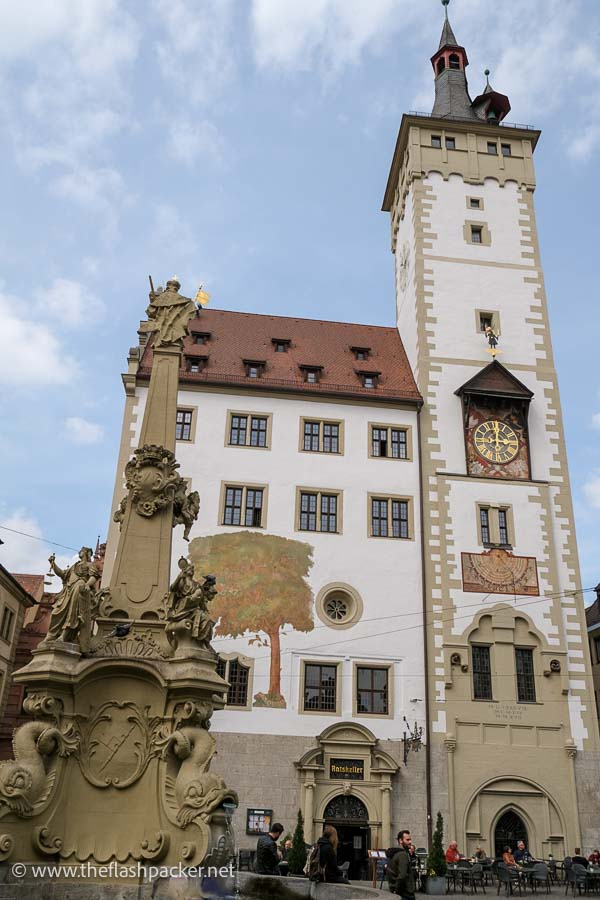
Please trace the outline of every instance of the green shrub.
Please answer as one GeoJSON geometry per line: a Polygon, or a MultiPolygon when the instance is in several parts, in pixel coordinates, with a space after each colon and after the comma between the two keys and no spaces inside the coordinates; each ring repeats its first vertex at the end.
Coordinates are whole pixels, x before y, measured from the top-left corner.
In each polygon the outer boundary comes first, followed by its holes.
{"type": "Polygon", "coordinates": [[[288,856],[288,871],[290,875],[299,875],[303,874],[303,870],[306,863],[307,853],[304,835],[303,818],[301,811],[299,809],[297,822],[292,841],[292,846],[288,856]]]}
{"type": "Polygon", "coordinates": [[[436,825],[432,839],[432,845],[429,852],[427,860],[427,870],[428,874],[442,877],[447,873],[447,867],[443,845],[443,819],[442,815],[439,811],[437,815],[436,825]]]}

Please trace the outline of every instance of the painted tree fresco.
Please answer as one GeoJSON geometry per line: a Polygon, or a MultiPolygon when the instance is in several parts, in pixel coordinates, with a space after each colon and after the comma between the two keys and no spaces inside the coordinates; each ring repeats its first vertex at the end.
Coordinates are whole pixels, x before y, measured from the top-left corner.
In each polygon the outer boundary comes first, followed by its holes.
{"type": "Polygon", "coordinates": [[[194,539],[190,546],[189,554],[197,575],[217,574],[218,593],[211,606],[211,615],[217,622],[215,634],[235,638],[254,632],[249,642],[270,648],[270,675],[268,692],[255,694],[253,705],[286,708],[286,701],[281,692],[281,629],[288,624],[298,631],[307,632],[313,629],[313,595],[307,576],[313,564],[313,549],[309,544],[277,536],[245,531],[207,536],[194,539]]]}

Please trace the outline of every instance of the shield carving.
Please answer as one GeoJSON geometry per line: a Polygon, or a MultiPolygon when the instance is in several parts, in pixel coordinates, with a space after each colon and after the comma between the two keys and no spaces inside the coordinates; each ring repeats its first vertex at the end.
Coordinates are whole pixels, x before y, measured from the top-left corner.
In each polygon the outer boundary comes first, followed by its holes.
{"type": "Polygon", "coordinates": [[[99,788],[114,787],[120,789],[128,787],[140,778],[151,759],[158,751],[153,745],[153,736],[160,722],[160,717],[148,717],[147,708],[142,710],[133,702],[109,701],[101,706],[89,721],[83,731],[80,747],[79,760],[82,773],[90,783],[99,788]]]}

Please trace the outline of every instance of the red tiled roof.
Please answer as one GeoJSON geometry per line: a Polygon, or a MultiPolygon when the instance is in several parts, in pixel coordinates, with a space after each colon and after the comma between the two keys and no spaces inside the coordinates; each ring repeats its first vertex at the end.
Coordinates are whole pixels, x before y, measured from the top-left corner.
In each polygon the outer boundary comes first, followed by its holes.
{"type": "Polygon", "coordinates": [[[21,586],[26,591],[38,602],[41,600],[44,590],[44,575],[23,574],[11,573],[15,579],[21,586]]]}
{"type": "MultiPolygon", "coordinates": [[[[246,387],[356,396],[363,398],[422,402],[401,340],[396,328],[206,309],[190,321],[190,331],[198,333],[211,333],[207,344],[195,345],[192,338],[185,338],[184,357],[209,357],[201,373],[194,374],[181,369],[180,382],[216,384],[242,384],[246,387]],[[266,361],[265,369],[260,378],[252,379],[246,376],[244,360],[266,361]],[[322,367],[318,384],[306,384],[302,367],[322,367]],[[364,388],[359,372],[380,372],[376,388],[364,388]],[[357,360],[351,347],[370,348],[367,360],[357,360]],[[286,352],[277,352],[273,342],[273,338],[291,341],[286,352]]],[[[139,376],[148,377],[151,371],[153,352],[148,344],[144,350],[139,370],[139,376]]]]}

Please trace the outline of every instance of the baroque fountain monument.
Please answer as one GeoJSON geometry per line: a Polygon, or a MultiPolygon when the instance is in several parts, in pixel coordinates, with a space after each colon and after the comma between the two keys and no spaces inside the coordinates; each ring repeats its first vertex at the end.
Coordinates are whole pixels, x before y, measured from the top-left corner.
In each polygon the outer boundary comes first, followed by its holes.
{"type": "Polygon", "coordinates": [[[199,511],[199,494],[189,492],[174,455],[177,394],[183,341],[196,304],[179,293],[179,281],[172,279],[164,290],[152,291],[143,330],[154,335],[154,362],[138,445],[124,471],[126,494],[114,516],[122,528],[110,584],[102,590],[89,548],[83,547],[76,562],[64,570],[49,560],[64,584],[54,603],[49,631],[28,664],[13,676],[25,688],[24,710],[33,718],[14,732],[14,759],[0,764],[0,860],[4,862],[39,862],[177,866],[222,865],[232,853],[227,811],[238,799],[220,777],[209,770],[217,745],[208,728],[213,710],[222,708],[227,684],[216,672],[217,657],[210,644],[214,624],[210,618],[210,603],[216,591],[215,577],[208,574],[198,582],[188,561],[179,560],[179,573],[171,584],[172,528],[184,524],[186,536],[199,511]]]}

